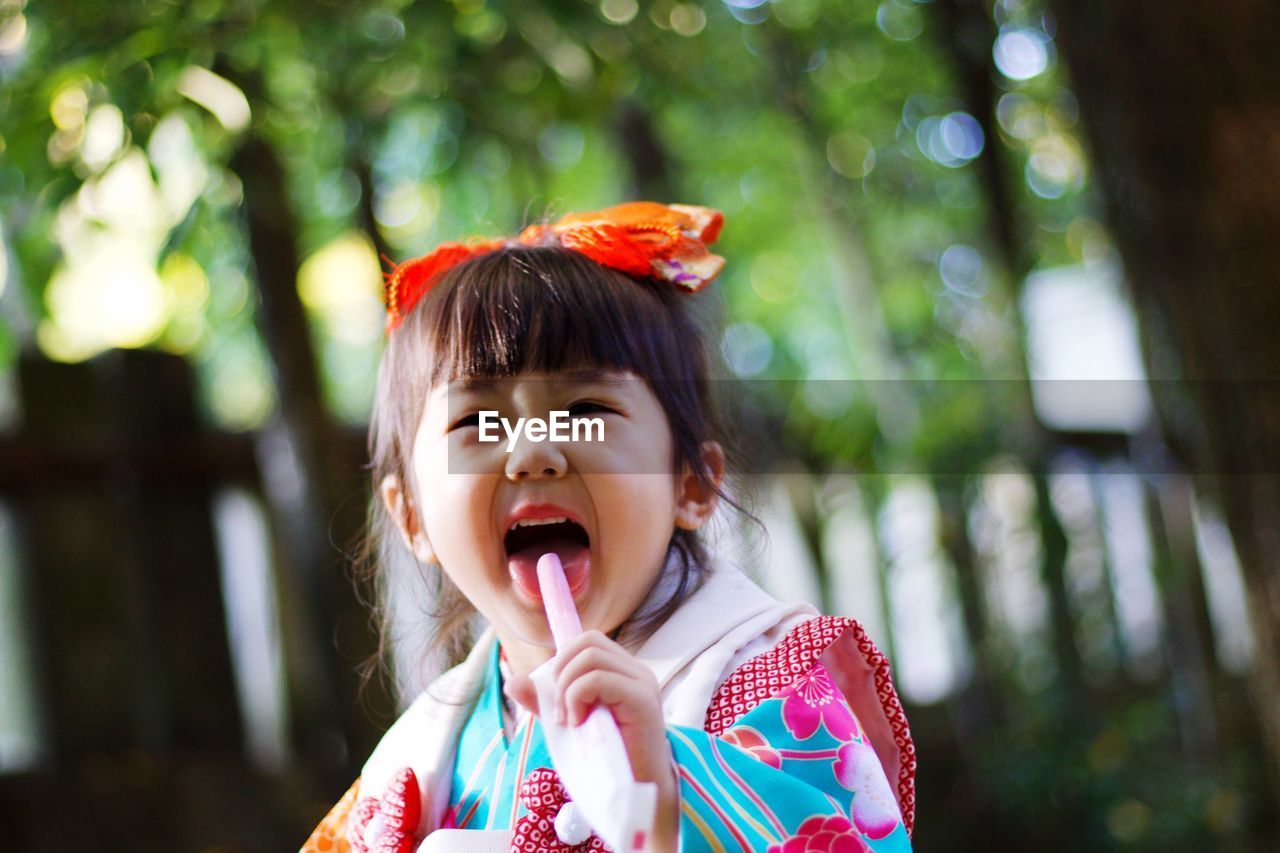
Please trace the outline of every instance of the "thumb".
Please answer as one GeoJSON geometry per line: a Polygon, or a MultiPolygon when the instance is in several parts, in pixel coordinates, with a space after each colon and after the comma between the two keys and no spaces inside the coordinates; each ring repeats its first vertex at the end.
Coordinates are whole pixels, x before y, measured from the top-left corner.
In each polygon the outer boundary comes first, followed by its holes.
{"type": "Polygon", "coordinates": [[[503,690],[507,696],[534,714],[538,716],[538,701],[535,687],[531,679],[524,675],[513,676],[504,683],[503,690]]]}

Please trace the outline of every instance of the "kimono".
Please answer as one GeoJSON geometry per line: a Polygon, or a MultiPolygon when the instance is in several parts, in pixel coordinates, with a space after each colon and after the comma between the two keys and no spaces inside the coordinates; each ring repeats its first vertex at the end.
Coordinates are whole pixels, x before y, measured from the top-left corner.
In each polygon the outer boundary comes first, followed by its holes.
{"type": "MultiPolygon", "coordinates": [[[[679,788],[679,850],[686,851],[758,850],[773,853],[826,850],[902,853],[911,849],[916,760],[907,722],[890,677],[888,662],[854,619],[820,616],[810,605],[778,603],[735,568],[722,565],[635,653],[657,676],[679,788]]],[[[519,851],[608,850],[595,834],[575,845],[560,841],[553,823],[567,797],[556,776],[537,718],[524,713],[510,738],[502,724],[499,649],[491,629],[479,639],[466,661],[434,681],[385,734],[356,782],[318,826],[300,852],[411,853],[459,830],[491,830],[492,849],[519,851]]]]}

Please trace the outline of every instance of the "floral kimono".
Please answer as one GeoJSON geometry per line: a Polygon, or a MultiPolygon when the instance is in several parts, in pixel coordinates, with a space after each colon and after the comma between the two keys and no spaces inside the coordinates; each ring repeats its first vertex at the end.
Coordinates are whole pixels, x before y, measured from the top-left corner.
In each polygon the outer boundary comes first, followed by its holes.
{"type": "MultiPolygon", "coordinates": [[[[679,786],[679,842],[681,851],[910,851],[916,759],[906,720],[890,679],[887,662],[855,620],[820,616],[808,605],[778,603],[737,570],[723,565],[635,653],[657,675],[679,786]]],[[[502,849],[517,851],[608,850],[594,834],[576,846],[561,842],[552,823],[567,798],[555,774],[538,719],[525,712],[511,736],[503,729],[499,651],[491,630],[480,638],[468,659],[433,683],[387,732],[354,785],[317,828],[301,850],[411,853],[437,830],[507,830],[498,838],[502,849]]]]}

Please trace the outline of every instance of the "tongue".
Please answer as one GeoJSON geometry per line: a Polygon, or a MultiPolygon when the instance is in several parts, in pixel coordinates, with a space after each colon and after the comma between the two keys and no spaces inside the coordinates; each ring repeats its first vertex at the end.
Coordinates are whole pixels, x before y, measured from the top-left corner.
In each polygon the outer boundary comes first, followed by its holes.
{"type": "Polygon", "coordinates": [[[560,559],[570,591],[576,596],[582,587],[590,568],[590,549],[576,540],[561,536],[548,536],[509,555],[508,568],[515,583],[528,597],[541,601],[541,593],[537,575],[537,561],[544,554],[554,552],[560,559]]]}

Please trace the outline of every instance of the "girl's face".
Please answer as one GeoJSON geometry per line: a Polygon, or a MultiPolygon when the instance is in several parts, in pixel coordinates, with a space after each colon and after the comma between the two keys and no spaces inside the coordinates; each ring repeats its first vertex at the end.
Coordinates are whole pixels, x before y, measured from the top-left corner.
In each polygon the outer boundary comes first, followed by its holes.
{"type": "MultiPolygon", "coordinates": [[[[510,658],[522,655],[530,665],[549,656],[552,644],[536,579],[536,558],[552,550],[560,556],[584,626],[610,633],[641,605],[662,569],[674,528],[696,529],[714,510],[717,498],[688,472],[674,472],[674,441],[663,409],[646,382],[629,372],[588,371],[568,374],[523,374],[512,379],[458,380],[437,386],[429,394],[412,449],[410,496],[392,476],[383,482],[382,497],[415,555],[424,562],[438,562],[459,589],[494,627],[510,658]],[[484,417],[497,441],[481,441],[482,412],[495,412],[514,428],[519,418],[550,420],[552,411],[568,412],[571,422],[603,421],[603,440],[534,441],[522,429],[512,441],[496,417],[484,417]]],[[[721,448],[708,441],[703,459],[718,484],[723,468],[721,448]]]]}

